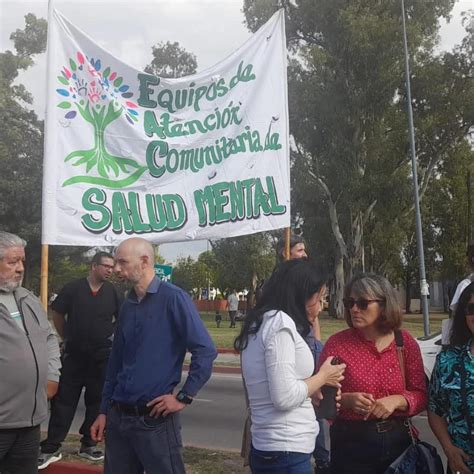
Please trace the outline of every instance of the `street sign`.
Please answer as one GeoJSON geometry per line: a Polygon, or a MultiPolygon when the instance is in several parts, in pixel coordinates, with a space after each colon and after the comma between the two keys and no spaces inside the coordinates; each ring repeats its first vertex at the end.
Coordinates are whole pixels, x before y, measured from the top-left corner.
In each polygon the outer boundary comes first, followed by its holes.
{"type": "Polygon", "coordinates": [[[155,264],[154,267],[156,276],[163,281],[171,282],[172,272],[172,266],[167,265],[155,264]]]}

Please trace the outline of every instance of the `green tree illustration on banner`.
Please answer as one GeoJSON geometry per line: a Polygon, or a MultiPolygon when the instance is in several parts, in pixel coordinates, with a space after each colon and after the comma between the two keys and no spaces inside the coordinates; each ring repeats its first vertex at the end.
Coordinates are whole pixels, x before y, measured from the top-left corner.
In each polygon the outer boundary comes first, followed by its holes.
{"type": "Polygon", "coordinates": [[[94,145],[92,149],[75,151],[66,156],[65,162],[71,161],[75,167],[85,166],[85,175],[75,176],[64,181],[63,186],[79,183],[96,184],[111,188],[122,188],[133,184],[147,170],[147,166],[141,166],[133,159],[113,155],[107,151],[104,138],[104,133],[107,126],[124,114],[127,121],[133,126],[138,120],[138,105],[130,100],[133,96],[128,85],[123,84],[123,78],[108,67],[101,72],[101,59],[87,58],[79,51],[76,55],[77,60],[69,58],[69,68],[65,66],[57,78],[62,87],[55,90],[63,100],[56,106],[66,111],[64,116],[65,120],[74,120],[78,115],[76,110],[71,110],[74,106],[85,121],[91,124],[94,129],[94,145]],[[90,173],[95,169],[98,176],[91,176],[90,173]]]}

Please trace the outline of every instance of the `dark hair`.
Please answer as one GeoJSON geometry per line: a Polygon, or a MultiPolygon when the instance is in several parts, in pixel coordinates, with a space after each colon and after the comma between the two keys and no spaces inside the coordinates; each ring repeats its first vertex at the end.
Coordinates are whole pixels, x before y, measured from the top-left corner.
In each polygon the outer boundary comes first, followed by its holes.
{"type": "Polygon", "coordinates": [[[247,347],[249,335],[257,333],[263,321],[263,314],[268,311],[283,311],[292,318],[300,335],[305,336],[310,332],[310,324],[307,318],[305,306],[307,301],[326,284],[327,278],[314,263],[306,259],[297,259],[284,262],[278,265],[268,281],[263,287],[262,294],[255,308],[248,312],[243,322],[241,331],[234,342],[234,348],[238,351],[242,351],[247,347]]]}
{"type": "MultiPolygon", "coordinates": [[[[276,245],[276,248],[277,256],[280,262],[285,260],[285,238],[283,235],[278,241],[276,245]]],[[[290,239],[290,250],[296,245],[301,243],[305,244],[304,238],[299,235],[293,234],[291,234],[290,239]]]]}
{"type": "Polygon", "coordinates": [[[464,346],[472,336],[471,332],[467,324],[466,313],[467,306],[474,292],[474,281],[465,288],[461,294],[454,314],[450,336],[450,345],[455,346],[464,346]]]}
{"type": "Polygon", "coordinates": [[[98,265],[102,263],[102,259],[105,258],[114,259],[114,256],[110,253],[103,251],[98,251],[93,257],[91,261],[91,265],[95,264],[98,265]]]}
{"type": "MultiPolygon", "coordinates": [[[[352,295],[356,298],[362,298],[383,300],[380,304],[382,310],[378,322],[378,328],[384,335],[401,327],[402,319],[402,313],[394,289],[388,280],[384,277],[380,275],[368,273],[361,273],[353,278],[345,287],[344,296],[346,299],[352,295]]],[[[353,327],[350,312],[351,311],[344,307],[344,316],[349,327],[353,327]]]]}

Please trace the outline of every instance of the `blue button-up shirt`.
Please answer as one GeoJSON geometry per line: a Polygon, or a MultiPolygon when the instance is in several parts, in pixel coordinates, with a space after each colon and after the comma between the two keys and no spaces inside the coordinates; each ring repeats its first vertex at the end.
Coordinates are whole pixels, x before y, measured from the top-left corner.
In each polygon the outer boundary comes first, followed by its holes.
{"type": "Polygon", "coordinates": [[[121,308],[108,367],[102,396],[101,413],[106,414],[111,400],[134,405],[142,405],[158,396],[171,393],[176,385],[180,383],[184,358],[187,350],[192,354],[189,372],[182,390],[194,397],[211,376],[213,362],[217,355],[215,347],[191,299],[184,291],[173,285],[159,280],[155,277],[149,286],[143,299],[139,302],[133,289],[121,308]]]}

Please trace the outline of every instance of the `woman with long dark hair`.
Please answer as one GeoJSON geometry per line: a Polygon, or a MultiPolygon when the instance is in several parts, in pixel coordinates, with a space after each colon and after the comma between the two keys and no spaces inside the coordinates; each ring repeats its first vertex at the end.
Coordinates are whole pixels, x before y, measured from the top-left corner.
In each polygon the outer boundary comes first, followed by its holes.
{"type": "Polygon", "coordinates": [[[426,409],[427,395],[422,359],[418,344],[407,331],[401,330],[402,314],[393,288],[385,277],[373,274],[362,274],[353,278],[345,288],[344,297],[345,318],[349,328],[330,337],[324,347],[320,360],[324,361],[328,356],[338,356],[347,366],[342,387],[341,409],[331,429],[331,472],[335,474],[383,474],[387,468],[411,443],[406,419],[426,409]],[[406,379],[404,383],[397,353],[396,335],[401,346],[403,341],[404,364],[406,379]]]}
{"type": "Polygon", "coordinates": [[[474,281],[466,287],[461,294],[454,314],[450,338],[450,347],[438,355],[430,384],[429,397],[428,418],[430,426],[443,448],[448,460],[448,473],[469,474],[474,472],[474,281]]]}
{"type": "Polygon", "coordinates": [[[250,466],[253,473],[311,473],[311,460],[318,428],[311,398],[324,384],[340,387],[340,382],[343,378],[344,365],[331,365],[331,359],[322,365],[318,373],[314,375],[314,363],[312,354],[304,339],[310,332],[312,322],[321,310],[321,301],[326,291],[326,279],[314,264],[305,259],[283,262],[274,272],[264,288],[263,293],[255,309],[249,312],[233,345],[242,355],[242,373],[248,393],[252,427],[252,445],[250,453],[250,466]]]}

